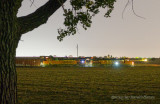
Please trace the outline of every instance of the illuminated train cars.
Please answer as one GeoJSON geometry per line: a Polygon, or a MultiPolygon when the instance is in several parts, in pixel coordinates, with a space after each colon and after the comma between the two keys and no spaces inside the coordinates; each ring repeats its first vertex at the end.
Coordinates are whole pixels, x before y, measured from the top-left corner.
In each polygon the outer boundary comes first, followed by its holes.
{"type": "Polygon", "coordinates": [[[130,59],[118,58],[119,59],[115,58],[96,58],[98,59],[93,59],[93,64],[95,67],[98,66],[134,66],[134,62],[129,60],[130,59]]]}
{"type": "Polygon", "coordinates": [[[52,66],[72,66],[87,67],[91,67],[108,66],[124,66],[122,65],[129,66],[134,66],[134,62],[129,60],[130,59],[112,58],[105,58],[89,57],[61,57],[45,56],[42,56],[38,57],[16,57],[16,66],[39,66],[43,67],[52,66]]]}
{"type": "Polygon", "coordinates": [[[42,64],[40,65],[44,67],[47,66],[66,66],[77,65],[78,63],[78,62],[77,58],[73,57],[74,58],[66,57],[56,57],[48,56],[50,57],[41,56],[41,60],[42,60],[40,64],[42,64]]]}

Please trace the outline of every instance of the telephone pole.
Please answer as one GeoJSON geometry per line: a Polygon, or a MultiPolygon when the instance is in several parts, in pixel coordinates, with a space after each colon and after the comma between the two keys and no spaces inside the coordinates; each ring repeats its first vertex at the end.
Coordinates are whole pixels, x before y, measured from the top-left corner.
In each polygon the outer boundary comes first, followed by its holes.
{"type": "Polygon", "coordinates": [[[78,56],[78,43],[77,45],[77,58],[78,56]]]}

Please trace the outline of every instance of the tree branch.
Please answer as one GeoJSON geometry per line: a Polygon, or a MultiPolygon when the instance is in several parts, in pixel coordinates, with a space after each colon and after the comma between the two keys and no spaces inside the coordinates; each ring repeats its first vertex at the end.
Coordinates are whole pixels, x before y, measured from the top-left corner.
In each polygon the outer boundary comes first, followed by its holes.
{"type": "MultiPolygon", "coordinates": [[[[47,22],[48,18],[57,10],[62,6],[59,2],[58,0],[49,0],[48,2],[39,8],[33,13],[30,14],[26,16],[20,17],[19,16],[18,21],[20,28],[20,34],[24,34],[25,33],[33,30],[34,29],[47,22]]],[[[66,0],[61,0],[62,1],[62,5],[66,0]]]]}

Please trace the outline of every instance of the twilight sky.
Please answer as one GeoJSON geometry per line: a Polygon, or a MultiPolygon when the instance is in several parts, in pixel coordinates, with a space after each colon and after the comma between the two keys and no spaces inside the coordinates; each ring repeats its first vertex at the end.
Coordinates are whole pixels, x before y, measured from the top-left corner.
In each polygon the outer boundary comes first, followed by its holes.
{"type": "MultiPolygon", "coordinates": [[[[134,9],[137,14],[141,16],[147,18],[145,19],[139,18],[133,14],[131,7],[131,2],[127,7],[124,13],[124,17],[122,20],[122,12],[128,0],[118,0],[115,4],[115,8],[111,15],[111,18],[104,18],[103,16],[106,10],[103,10],[97,15],[93,18],[93,22],[91,27],[86,31],[79,26],[79,30],[77,34],[73,36],[69,36],[65,38],[61,43],[57,39],[58,34],[57,29],[63,26],[63,12],[62,8],[61,8],[49,18],[48,22],[35,29],[34,30],[23,35],[20,39],[24,41],[20,41],[18,46],[16,56],[35,56],[48,55],[67,56],[71,55],[73,56],[77,56],[77,51],[76,46],[79,45],[79,56],[104,56],[110,54],[113,56],[142,57],[160,57],[160,5],[160,0],[134,0],[134,9]]],[[[49,0],[34,0],[34,5],[30,8],[31,3],[30,0],[23,0],[22,6],[19,10],[18,16],[23,16],[33,12],[39,7],[49,0]]]]}

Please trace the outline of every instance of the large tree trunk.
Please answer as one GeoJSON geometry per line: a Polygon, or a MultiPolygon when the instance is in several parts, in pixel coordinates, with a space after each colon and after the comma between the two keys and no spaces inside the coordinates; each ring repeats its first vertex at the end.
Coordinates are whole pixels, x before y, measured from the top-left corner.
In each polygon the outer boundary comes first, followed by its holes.
{"type": "Polygon", "coordinates": [[[0,104],[15,104],[16,102],[17,96],[16,98],[17,87],[16,89],[17,83],[17,77],[16,72],[15,61],[16,49],[20,35],[18,35],[18,31],[17,33],[18,28],[16,20],[16,14],[14,11],[14,2],[11,0],[12,1],[2,0],[0,2],[0,88],[0,104]]]}
{"type": "Polygon", "coordinates": [[[16,98],[16,94],[17,88],[16,87],[17,81],[16,83],[17,78],[16,74],[16,70],[14,62],[15,56],[14,58],[15,54],[15,50],[7,49],[5,46],[5,48],[1,46],[0,49],[0,51],[6,52],[5,56],[3,52],[3,54],[0,54],[0,87],[1,85],[0,94],[0,104],[15,104],[16,102],[17,96],[16,98]],[[3,50],[6,49],[6,51],[3,50]]]}
{"type": "Polygon", "coordinates": [[[66,0],[60,0],[61,2],[60,4],[59,0],[50,0],[44,5],[39,8],[33,13],[32,13],[29,15],[22,17],[17,18],[17,13],[18,9],[21,5],[21,2],[24,0],[0,0],[0,87],[1,85],[0,92],[0,104],[15,104],[17,101],[17,87],[16,89],[17,83],[17,78],[15,64],[16,49],[21,36],[21,34],[31,31],[35,28],[36,28],[45,23],[48,19],[66,0]]]}

